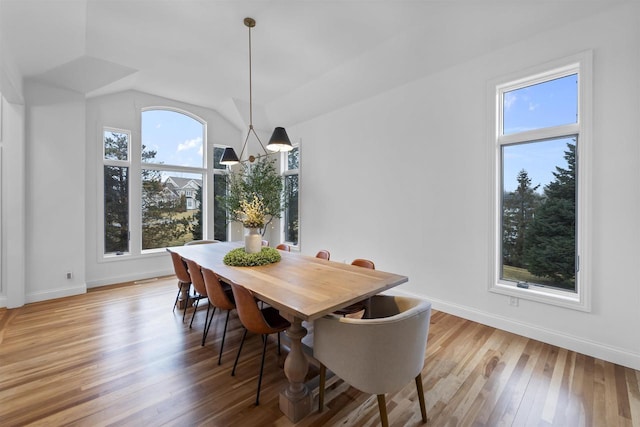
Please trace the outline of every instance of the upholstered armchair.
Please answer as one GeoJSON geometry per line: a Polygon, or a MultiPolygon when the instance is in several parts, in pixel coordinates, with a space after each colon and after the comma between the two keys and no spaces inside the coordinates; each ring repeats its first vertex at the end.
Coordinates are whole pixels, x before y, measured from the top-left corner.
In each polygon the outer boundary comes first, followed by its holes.
{"type": "Polygon", "coordinates": [[[347,383],[364,392],[377,395],[382,425],[388,426],[385,393],[398,391],[413,379],[416,383],[423,423],[427,420],[421,373],[424,363],[431,310],[431,303],[418,299],[396,296],[377,295],[371,298],[371,303],[367,318],[360,319],[330,315],[314,321],[314,336],[313,355],[321,363],[320,378],[319,411],[323,408],[326,369],[328,369],[347,383]]]}

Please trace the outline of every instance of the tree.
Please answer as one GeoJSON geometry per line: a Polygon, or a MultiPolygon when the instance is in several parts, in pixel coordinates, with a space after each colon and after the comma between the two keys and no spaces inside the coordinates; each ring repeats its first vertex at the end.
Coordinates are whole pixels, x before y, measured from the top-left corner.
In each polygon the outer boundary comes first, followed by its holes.
{"type": "Polygon", "coordinates": [[[263,236],[268,226],[275,218],[281,218],[283,211],[287,205],[283,190],[283,179],[276,170],[275,161],[264,156],[253,163],[241,164],[239,169],[229,175],[229,192],[224,196],[217,196],[217,200],[228,214],[231,221],[241,221],[242,216],[241,205],[242,201],[251,202],[255,195],[265,205],[266,222],[262,230],[263,236]]]}
{"type": "MultiPolygon", "coordinates": [[[[104,249],[105,253],[122,253],[129,251],[129,222],[128,218],[129,212],[129,168],[118,166],[104,166],[104,195],[105,245],[104,249]]],[[[112,133],[104,140],[105,159],[127,160],[128,146],[128,138],[126,134],[112,133]]]]}
{"type": "Polygon", "coordinates": [[[546,186],[544,190],[546,200],[536,211],[534,219],[530,225],[526,236],[525,247],[527,268],[532,274],[553,279],[560,286],[568,288],[575,288],[575,189],[575,159],[576,145],[569,143],[564,157],[567,162],[567,168],[556,167],[554,174],[555,179],[546,186]]]}
{"type": "Polygon", "coordinates": [[[227,212],[224,203],[220,203],[219,198],[226,196],[228,184],[228,176],[224,174],[216,174],[214,177],[214,192],[216,199],[216,203],[214,203],[214,239],[222,241],[227,241],[227,212]]]}
{"type": "MultiPolygon", "coordinates": [[[[186,200],[182,197],[172,197],[167,193],[165,185],[162,181],[162,176],[160,171],[148,169],[142,169],[142,250],[179,245],[187,241],[192,230],[189,218],[184,215],[179,215],[186,210],[186,200]]],[[[142,161],[147,162],[155,157],[157,152],[153,150],[148,150],[142,145],[142,161]]]]}
{"type": "Polygon", "coordinates": [[[193,240],[203,240],[202,223],[202,187],[198,187],[195,192],[195,197],[197,208],[196,212],[194,212],[191,227],[192,225],[192,234],[193,240]]]}
{"type": "Polygon", "coordinates": [[[185,242],[192,230],[189,218],[185,215],[180,215],[184,210],[185,201],[183,197],[172,197],[167,194],[165,185],[162,181],[162,177],[159,171],[147,170],[143,172],[146,176],[142,183],[142,249],[148,249],[179,245],[185,242]]]}
{"type": "Polygon", "coordinates": [[[523,169],[518,173],[517,178],[518,186],[514,192],[505,192],[503,199],[503,264],[519,267],[524,267],[525,238],[527,230],[534,217],[534,212],[542,202],[542,196],[535,191],[539,188],[539,185],[532,187],[530,179],[527,172],[523,169]]]}

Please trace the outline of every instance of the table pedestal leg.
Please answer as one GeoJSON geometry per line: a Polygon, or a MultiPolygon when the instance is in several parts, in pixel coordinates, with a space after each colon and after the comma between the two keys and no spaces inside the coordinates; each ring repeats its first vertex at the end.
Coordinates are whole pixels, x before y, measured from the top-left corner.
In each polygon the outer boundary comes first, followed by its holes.
{"type": "Polygon", "coordinates": [[[189,297],[190,284],[182,284],[180,288],[180,294],[178,302],[178,308],[182,310],[186,310],[189,297]]]}
{"type": "Polygon", "coordinates": [[[291,342],[290,351],[285,360],[284,369],[285,374],[289,381],[287,387],[280,393],[279,404],[281,411],[293,422],[297,422],[311,412],[311,396],[304,382],[309,368],[307,359],[302,349],[301,339],[307,334],[307,330],[302,326],[302,320],[295,317],[284,316],[291,322],[291,326],[287,329],[286,334],[289,338],[291,342]]]}

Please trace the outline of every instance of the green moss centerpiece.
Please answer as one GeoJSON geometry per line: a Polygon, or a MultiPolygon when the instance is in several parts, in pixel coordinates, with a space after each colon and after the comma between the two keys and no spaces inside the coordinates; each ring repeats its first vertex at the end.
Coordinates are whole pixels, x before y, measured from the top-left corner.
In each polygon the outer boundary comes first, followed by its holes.
{"type": "Polygon", "coordinates": [[[239,248],[232,250],[224,256],[223,262],[227,265],[234,266],[258,266],[270,264],[277,262],[281,260],[281,256],[278,250],[270,247],[262,247],[261,251],[257,253],[247,253],[244,248],[239,248]]]}

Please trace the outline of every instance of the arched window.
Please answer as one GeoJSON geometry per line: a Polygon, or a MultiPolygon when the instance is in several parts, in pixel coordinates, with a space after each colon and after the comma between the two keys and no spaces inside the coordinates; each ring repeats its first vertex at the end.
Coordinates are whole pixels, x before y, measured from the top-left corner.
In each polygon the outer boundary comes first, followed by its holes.
{"type": "Polygon", "coordinates": [[[226,168],[207,158],[207,153],[214,155],[225,148],[207,147],[207,129],[204,121],[186,112],[168,109],[153,108],[141,111],[140,139],[132,141],[132,131],[105,127],[103,135],[104,195],[104,255],[138,254],[171,246],[181,245],[188,241],[213,237],[219,240],[226,240],[226,212],[217,212],[214,207],[215,195],[226,192],[226,168]],[[214,216],[213,224],[208,228],[206,219],[214,216]]]}

